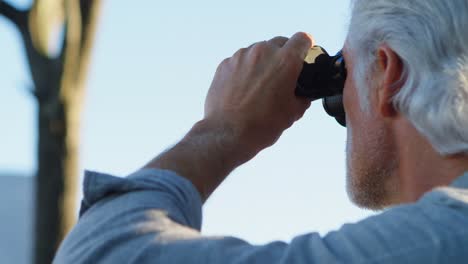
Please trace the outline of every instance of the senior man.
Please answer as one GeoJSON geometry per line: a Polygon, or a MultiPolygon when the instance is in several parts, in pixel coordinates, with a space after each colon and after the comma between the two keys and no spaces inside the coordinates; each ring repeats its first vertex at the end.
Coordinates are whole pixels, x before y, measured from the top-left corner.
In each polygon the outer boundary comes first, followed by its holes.
{"type": "Polygon", "coordinates": [[[55,258],[55,263],[468,263],[468,102],[468,4],[468,0],[354,0],[348,36],[343,51],[348,73],[343,93],[347,127],[347,169],[348,191],[352,200],[360,206],[376,209],[393,207],[378,215],[344,227],[323,237],[315,233],[298,236],[289,243],[277,242],[256,246],[232,237],[207,237],[200,234],[202,203],[233,169],[251,159],[261,150],[275,143],[283,132],[302,116],[310,104],[308,100],[293,95],[306,53],[315,44],[309,35],[298,33],[289,39],[279,37],[244,48],[220,64],[206,98],[204,118],[196,124],[180,142],[148,163],[144,168],[125,178],[90,172],[85,177],[83,202],[78,223],[62,244],[55,258]]]}

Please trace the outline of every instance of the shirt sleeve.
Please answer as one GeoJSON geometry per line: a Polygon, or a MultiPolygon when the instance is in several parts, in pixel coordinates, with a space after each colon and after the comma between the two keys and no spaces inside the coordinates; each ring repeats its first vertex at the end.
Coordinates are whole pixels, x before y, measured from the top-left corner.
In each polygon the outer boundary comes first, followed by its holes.
{"type": "Polygon", "coordinates": [[[153,208],[162,209],[173,219],[177,222],[181,223],[195,229],[200,230],[201,226],[202,212],[201,208],[202,204],[201,198],[198,192],[189,180],[179,176],[174,172],[166,170],[143,169],[125,178],[120,178],[105,174],[88,171],[85,176],[83,187],[84,196],[80,211],[80,217],[84,215],[90,207],[107,197],[113,197],[131,194],[131,198],[126,197],[133,206],[140,208],[153,208]]]}
{"type": "MultiPolygon", "coordinates": [[[[460,214],[459,210],[451,210],[444,201],[448,198],[440,194],[431,195],[416,204],[398,207],[355,224],[344,225],[341,229],[330,233],[323,237],[316,233],[312,233],[296,237],[289,243],[277,241],[264,245],[252,245],[240,239],[232,237],[207,237],[200,234],[202,216],[201,211],[202,204],[199,194],[190,181],[170,171],[146,169],[124,178],[93,172],[86,172],[84,184],[84,194],[79,221],[61,245],[53,263],[157,263],[161,264],[198,263],[210,264],[215,263],[231,264],[256,263],[280,264],[325,263],[455,263],[450,261],[468,257],[463,245],[468,243],[467,215],[460,214]]],[[[461,203],[456,203],[456,208],[460,208],[461,203]]]]}

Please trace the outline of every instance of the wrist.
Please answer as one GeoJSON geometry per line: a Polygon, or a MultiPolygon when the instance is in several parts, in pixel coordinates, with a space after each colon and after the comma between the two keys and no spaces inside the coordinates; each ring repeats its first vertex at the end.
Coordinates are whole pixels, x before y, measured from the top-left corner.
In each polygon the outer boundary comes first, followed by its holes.
{"type": "Polygon", "coordinates": [[[193,183],[201,195],[203,200],[207,198],[232,170],[255,156],[256,152],[251,150],[245,142],[242,128],[222,120],[208,119],[203,119],[195,124],[187,134],[180,142],[170,149],[161,154],[144,167],[166,169],[171,170],[188,179],[193,183]]]}
{"type": "Polygon", "coordinates": [[[234,168],[246,162],[255,156],[258,152],[250,140],[246,127],[239,123],[220,118],[205,118],[196,123],[182,140],[182,142],[186,142],[191,141],[200,146],[211,146],[214,151],[221,160],[223,165],[225,166],[234,168]]]}

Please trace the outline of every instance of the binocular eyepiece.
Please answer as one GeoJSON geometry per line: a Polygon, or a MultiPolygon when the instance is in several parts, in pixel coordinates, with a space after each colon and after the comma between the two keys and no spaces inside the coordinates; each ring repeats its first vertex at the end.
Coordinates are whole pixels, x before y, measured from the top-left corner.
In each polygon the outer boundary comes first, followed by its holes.
{"type": "Polygon", "coordinates": [[[295,92],[296,96],[306,97],[312,100],[314,100],[322,98],[323,106],[327,114],[335,118],[339,124],[346,127],[346,121],[343,103],[343,89],[347,74],[345,66],[345,62],[341,51],[334,56],[329,56],[327,52],[320,46],[315,46],[309,50],[308,54],[304,61],[303,69],[298,79],[295,92]]]}

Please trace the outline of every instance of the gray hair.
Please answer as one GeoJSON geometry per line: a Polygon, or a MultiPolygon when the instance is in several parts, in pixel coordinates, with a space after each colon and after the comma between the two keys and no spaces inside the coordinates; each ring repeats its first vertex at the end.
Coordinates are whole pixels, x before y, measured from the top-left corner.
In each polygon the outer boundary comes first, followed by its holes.
{"type": "Polygon", "coordinates": [[[353,50],[355,70],[352,74],[355,78],[362,110],[368,111],[369,102],[368,77],[376,60],[377,47],[384,43],[397,53],[403,64],[402,89],[391,99],[394,105],[415,127],[419,132],[425,136],[439,153],[445,155],[460,153],[468,153],[468,17],[468,0],[353,0],[352,5],[352,14],[347,41],[348,47],[353,50]]]}

